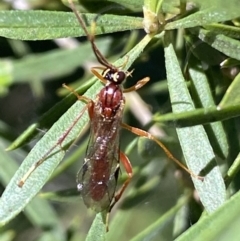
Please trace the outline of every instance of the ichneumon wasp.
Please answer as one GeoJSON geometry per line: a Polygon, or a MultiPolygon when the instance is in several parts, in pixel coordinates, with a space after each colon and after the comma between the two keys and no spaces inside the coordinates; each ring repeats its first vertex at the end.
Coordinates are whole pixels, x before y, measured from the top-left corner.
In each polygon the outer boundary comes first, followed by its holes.
{"type": "Polygon", "coordinates": [[[122,119],[125,100],[123,93],[134,91],[140,88],[148,82],[149,78],[147,77],[139,81],[133,86],[127,89],[123,89],[122,85],[126,78],[131,75],[132,72],[120,70],[124,66],[117,67],[109,63],[105,57],[100,52],[94,42],[94,34],[90,34],[87,29],[81,15],[76,10],[71,0],[68,1],[79,22],[90,42],[94,53],[98,61],[103,66],[99,67],[95,67],[91,69],[92,73],[105,85],[97,95],[95,101],[84,96],[79,96],[74,90],[64,84],[63,86],[77,96],[78,100],[85,102],[86,105],[72,124],[58,140],[56,144],[51,147],[43,156],[43,157],[32,166],[19,182],[18,186],[22,187],[33,171],[46,160],[52,151],[58,146],[60,146],[81,117],[83,113],[87,110],[90,118],[90,125],[91,133],[84,163],[77,176],[78,189],[81,193],[86,206],[98,212],[107,211],[107,215],[106,226],[108,222],[108,216],[111,210],[121,197],[124,191],[127,187],[133,175],[131,164],[127,156],[119,150],[120,140],[120,128],[122,127],[141,137],[145,137],[154,141],[164,150],[169,159],[174,161],[193,176],[200,178],[190,171],[177,159],[170,152],[159,140],[149,133],[143,130],[122,123],[122,119]],[[120,161],[128,174],[127,180],[117,192],[116,189],[120,168],[120,161]],[[101,74],[96,70],[102,70],[101,74]]]}

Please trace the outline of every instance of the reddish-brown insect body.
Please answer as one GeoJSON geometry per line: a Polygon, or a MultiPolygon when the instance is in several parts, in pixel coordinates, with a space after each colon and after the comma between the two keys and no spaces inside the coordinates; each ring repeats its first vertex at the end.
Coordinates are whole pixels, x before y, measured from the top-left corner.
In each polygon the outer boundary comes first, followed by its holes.
{"type": "Polygon", "coordinates": [[[77,177],[78,189],[81,193],[86,206],[91,208],[98,212],[108,210],[114,197],[119,171],[119,158],[120,160],[119,151],[119,135],[120,125],[122,121],[122,117],[124,105],[124,99],[122,90],[118,84],[109,82],[99,93],[96,101],[91,103],[91,107],[89,109],[89,115],[91,120],[90,125],[90,130],[91,130],[89,142],[83,166],[77,177]]]}
{"type": "Polygon", "coordinates": [[[100,52],[94,42],[94,37],[89,34],[81,17],[76,11],[74,6],[70,0],[69,2],[71,7],[84,31],[87,35],[97,59],[105,68],[98,67],[103,70],[101,76],[93,67],[92,71],[105,85],[97,96],[95,101],[89,100],[88,109],[90,120],[90,137],[83,166],[77,176],[78,189],[81,193],[86,206],[100,212],[105,210],[109,212],[114,205],[118,200],[129,181],[127,180],[125,185],[120,190],[120,192],[116,194],[117,181],[120,169],[119,164],[120,159],[129,171],[129,178],[131,178],[132,172],[130,163],[128,159],[124,154],[120,154],[119,144],[119,133],[121,125],[124,106],[124,102],[123,91],[121,85],[129,74],[130,73],[122,71],[110,64],[100,52]]]}

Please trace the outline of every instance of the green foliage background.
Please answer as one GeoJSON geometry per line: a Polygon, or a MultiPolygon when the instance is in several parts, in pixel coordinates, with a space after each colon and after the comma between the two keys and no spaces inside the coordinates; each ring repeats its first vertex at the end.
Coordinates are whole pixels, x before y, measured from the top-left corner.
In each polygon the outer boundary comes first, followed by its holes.
{"type": "MultiPolygon", "coordinates": [[[[32,164],[39,160],[60,138],[81,112],[85,105],[61,88],[62,83],[68,83],[80,93],[93,99],[102,87],[101,83],[89,73],[88,63],[96,61],[88,42],[83,37],[76,42],[70,38],[84,35],[73,13],[59,0],[26,1],[28,10],[20,10],[16,4],[10,5],[4,1],[0,1],[0,94],[0,179],[2,195],[0,201],[0,240],[168,240],[225,240],[230,237],[232,241],[238,239],[240,197],[239,192],[239,121],[240,107],[239,103],[240,77],[239,73],[240,45],[239,10],[237,0],[225,1],[221,0],[203,1],[196,0],[190,2],[173,0],[159,1],[155,0],[75,1],[76,5],[90,24],[96,14],[115,4],[118,8],[108,8],[107,14],[101,15],[97,22],[96,35],[106,34],[96,40],[97,45],[110,62],[120,66],[128,59],[125,69],[134,69],[133,76],[127,80],[126,86],[131,86],[139,80],[147,76],[151,79],[147,85],[132,95],[126,94],[127,103],[124,122],[147,130],[154,125],[155,132],[176,156],[185,161],[192,173],[204,176],[203,182],[177,169],[155,143],[127,132],[123,131],[121,148],[129,157],[133,165],[134,177],[122,200],[113,209],[110,220],[110,230],[107,235],[101,214],[95,215],[91,210],[87,210],[76,190],[75,175],[81,166],[87,144],[88,136],[84,131],[89,120],[86,112],[64,141],[61,149],[58,145],[50,154],[45,162],[32,174],[23,187],[19,188],[17,184],[32,164]],[[145,108],[150,111],[150,120],[143,124],[144,114],[140,112],[140,117],[134,114],[134,109],[139,111],[145,108]],[[155,30],[148,35],[143,30],[142,6],[154,15],[144,15],[144,28],[155,30]],[[68,38],[64,48],[56,38],[68,38]],[[77,43],[77,47],[73,49],[65,47],[77,43]]],[[[127,176],[122,169],[119,186],[127,176]]]]}

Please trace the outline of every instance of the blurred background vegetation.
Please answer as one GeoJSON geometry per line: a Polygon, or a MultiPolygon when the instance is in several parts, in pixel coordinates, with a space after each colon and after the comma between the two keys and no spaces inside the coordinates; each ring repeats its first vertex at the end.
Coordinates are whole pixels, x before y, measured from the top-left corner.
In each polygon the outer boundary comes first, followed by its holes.
{"type": "MultiPolygon", "coordinates": [[[[15,189],[17,177],[11,183],[0,201],[0,240],[71,240],[126,240],[173,240],[177,238],[183,240],[209,240],[221,240],[231,232],[231,240],[237,240],[239,219],[235,216],[239,208],[232,203],[223,205],[223,210],[209,219],[216,231],[212,231],[208,225],[206,210],[210,213],[214,211],[239,190],[239,176],[237,172],[239,168],[239,86],[240,34],[237,1],[232,0],[226,6],[223,1],[192,1],[188,3],[184,1],[74,1],[80,12],[98,13],[107,9],[106,19],[105,14],[98,19],[96,34],[107,33],[96,38],[97,45],[110,62],[114,62],[136,46],[146,34],[142,26],[142,5],[156,13],[162,25],[157,27],[157,34],[160,28],[166,29],[165,41],[161,34],[151,40],[142,53],[129,60],[130,70],[134,69],[133,76],[126,81],[125,87],[131,86],[144,77],[149,76],[151,81],[136,93],[126,94],[126,108],[123,121],[130,125],[148,130],[162,140],[179,160],[187,159],[187,151],[182,154],[175,127],[190,127],[197,124],[203,124],[208,135],[203,141],[195,144],[205,151],[204,140],[209,138],[213,151],[220,169],[210,179],[213,185],[205,192],[219,199],[219,202],[202,205],[199,199],[203,194],[198,195],[188,174],[170,161],[163,152],[155,143],[135,136],[123,129],[121,139],[121,149],[129,156],[134,170],[133,180],[121,200],[112,211],[110,218],[110,232],[105,236],[105,229],[101,221],[101,216],[97,216],[96,225],[89,229],[96,214],[85,207],[81,198],[76,189],[76,172],[81,168],[88,139],[88,132],[82,131],[78,139],[67,153],[64,160],[55,171],[47,183],[47,177],[38,176],[44,185],[39,194],[26,206],[29,201],[27,195],[20,205],[23,210],[18,216],[12,208],[6,211],[7,203],[21,189],[15,189]],[[180,116],[171,114],[174,109],[169,94],[169,84],[166,79],[170,79],[169,42],[173,46],[194,104],[202,113],[194,112],[180,116]],[[127,22],[127,16],[138,17],[124,29],[124,18],[127,22]],[[203,81],[198,73],[203,74],[207,83],[204,87],[194,84],[203,81]],[[118,15],[123,18],[110,19],[107,14],[118,15]],[[190,227],[204,216],[196,229],[190,227]],[[208,123],[218,121],[217,130],[208,123]],[[222,175],[228,187],[227,192],[223,183],[222,175]],[[190,20],[186,18],[194,14],[199,14],[190,20]],[[226,112],[216,112],[216,106],[226,112]],[[178,18],[186,21],[177,23],[178,18]],[[106,23],[110,28],[103,29],[106,23]]],[[[33,147],[67,109],[76,101],[76,97],[64,98],[69,92],[61,87],[64,82],[82,94],[95,84],[96,80],[89,80],[92,76],[89,70],[91,66],[99,66],[85,37],[76,37],[82,35],[81,29],[76,20],[70,9],[59,0],[30,0],[2,1],[0,3],[0,146],[0,189],[2,194],[21,163],[33,147]],[[19,12],[10,12],[10,10],[25,10],[26,14],[19,12]],[[38,10],[43,10],[46,15],[42,16],[38,10]],[[11,151],[5,152],[6,147],[11,151]]],[[[188,149],[195,149],[194,139],[189,137],[188,149]]],[[[123,169],[119,184],[127,177],[123,169]]],[[[202,167],[195,169],[189,168],[198,174],[202,167]]],[[[93,97],[98,93],[100,87],[96,87],[93,97]]],[[[51,148],[50,138],[45,148],[51,148]]],[[[32,179],[32,185],[37,183],[39,179],[32,179]]],[[[182,78],[175,74],[176,80],[182,78]]],[[[67,122],[72,123],[74,117],[67,122]]]]}

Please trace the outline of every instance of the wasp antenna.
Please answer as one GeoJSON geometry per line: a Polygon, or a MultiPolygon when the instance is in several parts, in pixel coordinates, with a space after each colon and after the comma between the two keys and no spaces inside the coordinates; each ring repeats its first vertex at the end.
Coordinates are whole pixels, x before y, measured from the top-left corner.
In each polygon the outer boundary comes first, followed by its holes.
{"type": "Polygon", "coordinates": [[[116,67],[109,63],[107,59],[103,56],[97,47],[94,41],[95,37],[96,21],[94,20],[92,21],[91,26],[91,35],[88,31],[86,27],[86,25],[83,19],[81,14],[77,11],[75,6],[72,0],[68,0],[70,6],[77,19],[85,33],[92,46],[93,51],[99,63],[106,67],[107,68],[113,69],[117,69],[116,67]]]}

